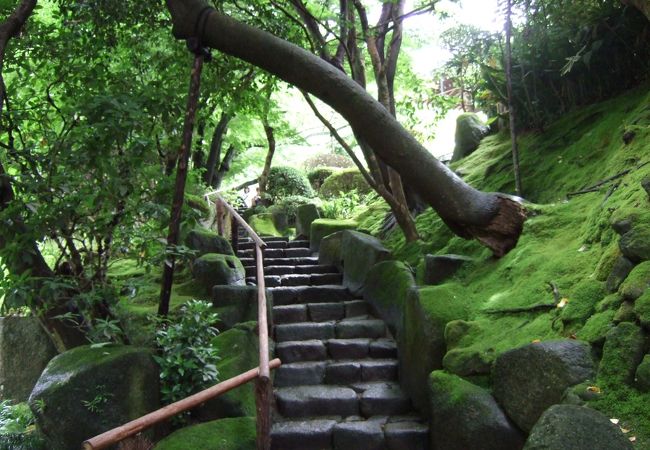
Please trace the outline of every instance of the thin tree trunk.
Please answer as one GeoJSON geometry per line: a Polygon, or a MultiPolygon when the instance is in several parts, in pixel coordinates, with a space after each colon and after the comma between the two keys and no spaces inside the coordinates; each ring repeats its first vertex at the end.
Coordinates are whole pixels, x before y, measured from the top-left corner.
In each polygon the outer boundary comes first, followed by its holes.
{"type": "Polygon", "coordinates": [[[198,124],[197,129],[197,138],[196,142],[195,147],[192,153],[192,159],[193,169],[200,170],[203,166],[203,157],[204,159],[203,149],[205,136],[206,120],[202,119],[198,124]]]}
{"type": "Polygon", "coordinates": [[[220,119],[214,130],[211,142],[209,155],[206,163],[207,171],[205,175],[204,181],[208,186],[212,185],[214,175],[220,160],[220,156],[224,138],[228,128],[228,126],[233,117],[232,115],[225,112],[222,112],[220,119]]]}
{"type": "Polygon", "coordinates": [[[264,130],[267,138],[268,146],[268,150],[265,161],[264,167],[261,175],[259,179],[259,196],[263,195],[267,189],[268,179],[274,155],[276,148],[276,142],[275,137],[274,128],[270,126],[266,120],[264,122],[264,130]]]}
{"type": "MultiPolygon", "coordinates": [[[[189,90],[182,142],[179,153],[174,196],[171,211],[170,225],[167,240],[167,246],[174,246],[178,244],[181,218],[185,189],[194,123],[198,102],[201,75],[204,57],[202,54],[197,54],[194,59],[189,90]]],[[[158,312],[159,316],[168,316],[175,264],[175,258],[171,255],[166,258],[164,265],[161,291],[158,312]]]]}
{"type": "Polygon", "coordinates": [[[231,145],[226,152],[224,156],[220,165],[219,169],[215,175],[212,186],[214,190],[219,190],[220,187],[225,176],[230,169],[230,166],[236,154],[235,146],[231,145]]]}
{"type": "Polygon", "coordinates": [[[438,161],[410,134],[400,125],[390,113],[360,86],[335,67],[303,49],[263,31],[239,22],[214,10],[209,13],[202,30],[195,30],[197,19],[207,5],[204,0],[166,0],[172,16],[174,36],[180,39],[199,34],[205,44],[262,68],[291,84],[316,96],[340,113],[360,136],[364,137],[372,148],[383,160],[402,174],[408,174],[410,184],[438,213],[443,221],[458,235],[465,238],[475,238],[501,256],[514,247],[522,231],[525,214],[522,205],[508,196],[478,191],[465,183],[447,167],[438,161]]]}
{"type": "Polygon", "coordinates": [[[507,0],[506,23],[506,36],[505,49],[506,53],[505,58],[508,101],[510,128],[512,147],[512,155],[516,194],[521,197],[522,195],[522,184],[520,172],[519,153],[517,138],[516,119],[515,121],[516,113],[513,99],[512,76],[512,51],[511,47],[512,25],[511,17],[512,9],[512,0],[507,0]]]}

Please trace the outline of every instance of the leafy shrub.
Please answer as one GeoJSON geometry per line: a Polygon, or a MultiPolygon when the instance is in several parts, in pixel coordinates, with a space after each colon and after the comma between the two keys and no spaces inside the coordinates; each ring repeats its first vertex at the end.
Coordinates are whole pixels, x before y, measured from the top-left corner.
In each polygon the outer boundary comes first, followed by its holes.
{"type": "Polygon", "coordinates": [[[276,204],[269,208],[270,211],[278,210],[283,212],[287,215],[290,226],[294,225],[298,207],[302,205],[312,203],[319,207],[320,203],[319,199],[305,197],[301,196],[290,196],[282,199],[276,204]]]}
{"type": "Polygon", "coordinates": [[[254,206],[245,210],[242,215],[242,218],[248,222],[250,217],[254,215],[259,214],[266,212],[267,208],[265,206],[259,205],[258,206],[254,206]]]}
{"type": "Polygon", "coordinates": [[[370,193],[371,189],[361,174],[358,169],[346,169],[333,174],[325,180],[319,192],[324,198],[330,198],[340,196],[355,191],[360,195],[364,195],[370,193]]]}
{"type": "Polygon", "coordinates": [[[314,193],[307,178],[296,168],[280,166],[271,168],[269,175],[266,194],[267,193],[273,202],[276,202],[282,198],[295,195],[307,197],[314,197],[314,193]]]}
{"type": "Polygon", "coordinates": [[[26,403],[20,403],[13,406],[9,400],[0,402],[0,450],[39,450],[44,448],[44,443],[40,435],[36,432],[33,414],[26,403]]]}
{"type": "Polygon", "coordinates": [[[319,153],[307,159],[304,164],[305,170],[311,170],[319,167],[348,168],[353,166],[353,163],[349,157],[336,153],[329,152],[325,153],[319,153]]]}
{"type": "Polygon", "coordinates": [[[307,175],[310,184],[314,190],[319,191],[324,181],[336,171],[336,169],[329,167],[320,167],[310,171],[307,175]]]}
{"type": "Polygon", "coordinates": [[[219,332],[213,325],[218,320],[218,315],[211,310],[212,304],[206,301],[192,300],[181,307],[179,320],[175,322],[169,319],[159,319],[159,328],[156,334],[156,342],[162,356],[154,356],[161,369],[161,396],[164,403],[171,403],[177,401],[203,389],[214,383],[217,379],[218,375],[216,364],[219,360],[216,349],[212,346],[211,341],[219,332]]]}

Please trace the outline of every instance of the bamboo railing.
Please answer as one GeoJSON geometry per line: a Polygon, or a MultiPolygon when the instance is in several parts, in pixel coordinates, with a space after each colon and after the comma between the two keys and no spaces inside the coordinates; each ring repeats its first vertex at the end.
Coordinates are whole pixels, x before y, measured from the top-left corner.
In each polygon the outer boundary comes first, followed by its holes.
{"type": "Polygon", "coordinates": [[[186,398],[155,411],[83,442],[83,450],[98,450],[106,448],[170,418],[180,413],[190,410],[211,399],[221,395],[256,378],[257,442],[257,450],[270,450],[271,412],[272,387],[270,377],[270,371],[279,367],[281,363],[280,359],[269,360],[269,339],[266,295],[263,262],[263,248],[267,245],[245,221],[232,206],[227,203],[218,192],[206,193],[206,200],[210,196],[216,196],[217,227],[220,234],[225,234],[224,216],[226,211],[232,218],[232,233],[233,249],[237,249],[238,226],[242,226],[255,244],[256,256],[256,270],[258,286],[258,324],[259,346],[259,366],[186,398]]]}

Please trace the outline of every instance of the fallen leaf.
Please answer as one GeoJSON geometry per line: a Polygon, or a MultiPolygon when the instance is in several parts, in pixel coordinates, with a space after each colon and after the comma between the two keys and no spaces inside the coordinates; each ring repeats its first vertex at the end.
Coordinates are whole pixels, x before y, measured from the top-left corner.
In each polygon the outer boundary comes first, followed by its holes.
{"type": "Polygon", "coordinates": [[[630,432],[630,430],[628,429],[622,428],[622,427],[620,428],[622,433],[626,434],[630,432]]]}
{"type": "Polygon", "coordinates": [[[630,437],[629,440],[630,442],[634,442],[636,441],[636,437],[634,436],[630,437]]]}
{"type": "Polygon", "coordinates": [[[568,298],[562,298],[558,304],[557,303],[557,308],[563,308],[568,304],[569,300],[568,298]]]}
{"type": "Polygon", "coordinates": [[[620,420],[616,418],[611,418],[610,421],[611,422],[614,424],[618,424],[620,420]]]}
{"type": "MultiPolygon", "coordinates": [[[[588,386],[587,389],[587,391],[597,393],[601,393],[601,389],[597,386],[588,386]]],[[[612,423],[614,420],[618,420],[616,419],[612,419],[612,423]]],[[[615,421],[614,423],[616,423],[615,421]]]]}
{"type": "Polygon", "coordinates": [[[534,343],[539,343],[542,341],[539,339],[535,339],[530,342],[534,343]]]}

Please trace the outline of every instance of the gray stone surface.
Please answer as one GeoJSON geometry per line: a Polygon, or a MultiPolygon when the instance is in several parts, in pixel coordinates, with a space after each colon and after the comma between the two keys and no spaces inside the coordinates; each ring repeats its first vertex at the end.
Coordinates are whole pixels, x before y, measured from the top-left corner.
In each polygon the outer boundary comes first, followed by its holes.
{"type": "Polygon", "coordinates": [[[451,450],[520,450],[524,441],[524,436],[507,417],[489,392],[457,376],[434,370],[429,379],[432,448],[451,450]]]}
{"type": "Polygon", "coordinates": [[[372,358],[397,358],[397,345],[395,341],[391,339],[383,338],[385,339],[378,339],[370,343],[369,353],[372,358]]]}
{"type": "Polygon", "coordinates": [[[391,258],[391,253],[378,239],[366,234],[360,232],[349,230],[343,232],[341,244],[341,255],[343,262],[343,285],[347,287],[353,294],[362,294],[368,272],[376,264],[391,258]]]}
{"type": "Polygon", "coordinates": [[[340,339],[361,338],[380,338],[386,336],[386,329],[385,324],[383,321],[376,319],[353,319],[345,321],[339,322],[336,325],[336,337],[340,339]]]}
{"type": "Polygon", "coordinates": [[[326,369],[325,380],[326,384],[339,384],[343,385],[361,381],[361,363],[358,361],[346,361],[344,362],[333,362],[329,364],[326,369]]]}
{"type": "Polygon", "coordinates": [[[366,417],[385,415],[396,415],[405,414],[411,411],[411,402],[398,385],[393,383],[380,383],[375,386],[363,392],[360,399],[360,406],[361,414],[366,417]]]}
{"type": "Polygon", "coordinates": [[[192,274],[197,283],[209,294],[214,285],[245,285],[245,279],[246,273],[242,264],[238,258],[234,256],[212,253],[208,253],[194,260],[192,267],[192,274]]]}
{"type": "Polygon", "coordinates": [[[330,386],[297,386],[299,387],[281,388],[276,389],[276,401],[280,413],[286,417],[304,417],[334,415],[344,416],[359,415],[359,403],[355,391],[349,388],[330,386]]]}
{"type": "Polygon", "coordinates": [[[634,267],[634,264],[630,260],[623,256],[620,256],[616,261],[606,281],[606,290],[611,293],[616,292],[620,286],[629,274],[634,267]]]}
{"type": "Polygon", "coordinates": [[[185,240],[185,243],[187,247],[198,252],[198,257],[208,253],[213,253],[229,255],[233,255],[234,253],[230,243],[228,240],[209,230],[205,229],[196,229],[189,232],[185,240]]]}
{"type": "Polygon", "coordinates": [[[23,402],[27,400],[38,379],[48,363],[58,353],[50,339],[35,317],[10,317],[0,317],[0,400],[10,399],[16,402],[23,402]]]}
{"type": "Polygon", "coordinates": [[[337,269],[342,270],[343,266],[341,246],[344,231],[339,231],[324,237],[321,241],[319,251],[319,264],[330,265],[337,267],[337,269]]]}
{"type": "Polygon", "coordinates": [[[333,320],[342,320],[345,316],[345,305],[340,302],[335,303],[312,303],[308,304],[309,315],[311,320],[315,322],[319,322],[333,320]]]}
{"type": "Polygon", "coordinates": [[[464,265],[473,262],[472,258],[460,255],[448,254],[450,255],[425,255],[425,261],[423,278],[424,284],[433,285],[441,284],[450,278],[464,265]]]}
{"type": "Polygon", "coordinates": [[[272,436],[271,445],[271,450],[331,450],[332,442],[332,433],[334,426],[338,423],[334,420],[319,419],[315,420],[289,421],[275,423],[272,428],[271,435],[272,436]]]}
{"type": "Polygon", "coordinates": [[[593,377],[595,373],[590,346],[586,343],[575,340],[556,340],[531,344],[505,352],[497,357],[492,373],[494,395],[512,420],[524,431],[530,431],[543,412],[549,407],[560,402],[566,389],[585,380],[593,377]]]}
{"type": "Polygon", "coordinates": [[[286,324],[278,325],[274,328],[277,342],[317,339],[322,340],[335,338],[335,332],[334,323],[330,322],[316,323],[306,322],[304,323],[286,324]]]}
{"type": "Polygon", "coordinates": [[[296,235],[304,237],[309,238],[310,234],[310,229],[312,222],[321,217],[316,206],[312,204],[305,204],[298,207],[296,213],[296,235]]]}
{"type": "Polygon", "coordinates": [[[295,362],[312,361],[316,361],[325,360],[327,357],[327,348],[322,340],[305,340],[303,341],[291,341],[281,342],[276,345],[276,354],[281,360],[283,364],[295,362]]]}
{"type": "Polygon", "coordinates": [[[390,381],[397,380],[398,376],[398,361],[396,360],[386,359],[388,360],[367,360],[362,362],[361,371],[362,369],[362,381],[390,381]]]}
{"type": "Polygon", "coordinates": [[[429,431],[429,427],[424,424],[412,421],[401,421],[397,422],[389,422],[384,428],[385,441],[388,450],[428,450],[429,431]]]}
{"type": "MultiPolygon", "coordinates": [[[[219,326],[222,331],[231,328],[239,323],[258,320],[258,288],[255,286],[223,286],[217,285],[212,288],[212,302],[214,306],[219,314],[219,326]]],[[[269,322],[269,326],[273,326],[273,295],[268,288],[266,291],[267,309],[267,319],[269,322]]]]}
{"type": "Polygon", "coordinates": [[[586,407],[571,405],[553,405],[546,411],[532,429],[523,450],[628,450],[634,448],[630,442],[623,434],[617,426],[610,422],[609,418],[597,411],[586,407]]]}
{"type": "Polygon", "coordinates": [[[279,324],[291,323],[300,322],[306,322],[308,319],[308,311],[306,305],[281,305],[273,307],[273,313],[274,323],[279,324]]]}
{"type": "Polygon", "coordinates": [[[346,422],[335,425],[333,433],[334,449],[337,450],[385,450],[384,441],[384,435],[381,423],[373,421],[357,421],[355,422],[346,422]]]}
{"type": "Polygon", "coordinates": [[[61,354],[50,361],[31,394],[29,404],[36,418],[38,427],[46,437],[48,444],[47,448],[53,450],[67,450],[79,448],[84,440],[144,415],[159,407],[158,369],[149,350],[130,346],[108,346],[100,348],[82,346],[61,354]]]}
{"type": "Polygon", "coordinates": [[[369,349],[371,340],[367,338],[361,338],[357,339],[330,339],[327,343],[328,350],[331,357],[336,360],[341,359],[366,358],[369,354],[369,349]]]}
{"type": "Polygon", "coordinates": [[[489,129],[475,113],[466,113],[459,115],[456,122],[455,141],[455,146],[452,161],[457,161],[469,155],[477,149],[482,139],[489,133],[489,129]]]}
{"type": "Polygon", "coordinates": [[[283,363],[282,366],[275,370],[274,385],[280,387],[304,385],[314,385],[321,384],[325,377],[325,371],[327,364],[322,361],[313,362],[314,361],[305,362],[283,363]]]}
{"type": "Polygon", "coordinates": [[[633,262],[637,263],[642,261],[646,261],[650,260],[650,224],[636,224],[631,230],[621,236],[619,243],[619,247],[624,255],[633,262]]]}

